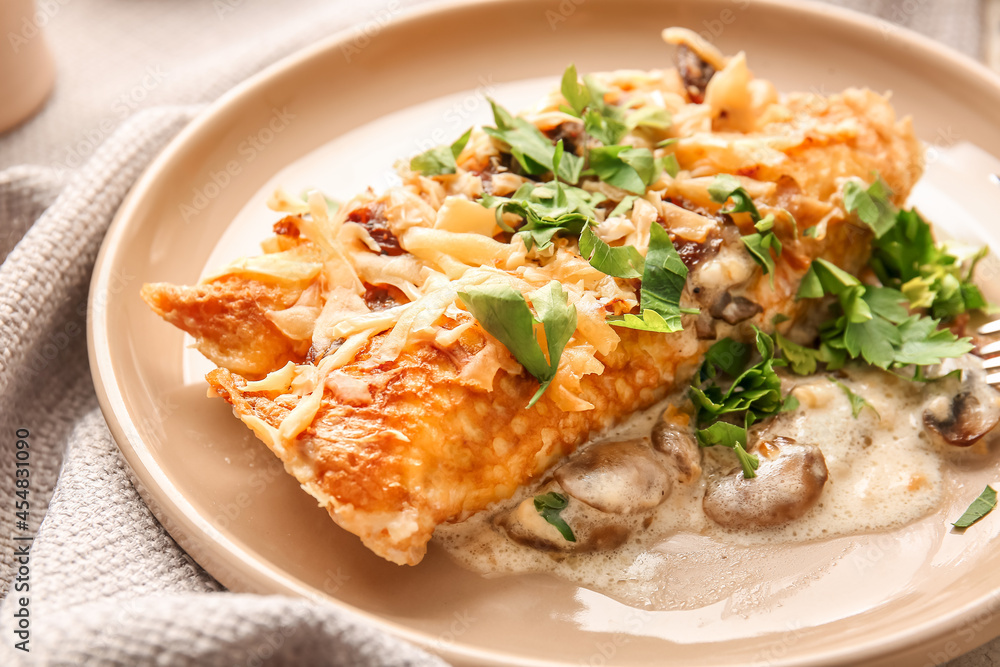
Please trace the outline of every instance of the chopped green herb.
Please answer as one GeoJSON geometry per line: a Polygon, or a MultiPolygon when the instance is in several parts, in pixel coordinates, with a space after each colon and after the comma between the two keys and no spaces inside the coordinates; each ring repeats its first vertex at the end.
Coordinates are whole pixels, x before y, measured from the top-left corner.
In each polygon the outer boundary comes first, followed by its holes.
{"type": "Polygon", "coordinates": [[[642,288],[639,316],[627,314],[620,318],[608,318],[608,323],[615,326],[659,332],[674,332],[682,330],[680,300],[688,272],[672,243],[668,234],[659,224],[653,224],[650,229],[650,240],[644,264],[642,278],[642,288]]]}
{"type": "MultiPolygon", "coordinates": [[[[515,232],[503,220],[503,213],[513,213],[523,218],[525,223],[516,230],[516,235],[522,238],[527,249],[531,250],[536,244],[542,250],[550,245],[554,236],[558,234],[579,236],[585,227],[593,223],[596,216],[594,206],[604,200],[603,195],[563,184],[557,178],[551,183],[539,184],[525,183],[509,198],[484,194],[479,202],[487,208],[495,208],[497,224],[506,231],[515,232]]],[[[558,171],[564,157],[561,139],[553,152],[553,163],[558,171]]]]}
{"type": "Polygon", "coordinates": [[[468,142],[473,128],[469,128],[461,137],[449,146],[438,146],[412,158],[410,164],[411,170],[419,172],[425,176],[430,176],[456,173],[457,167],[456,160],[468,142]]]}
{"type": "Polygon", "coordinates": [[[555,375],[565,345],[576,329],[577,319],[576,308],[568,303],[568,296],[557,281],[552,282],[526,296],[537,314],[537,319],[532,313],[524,296],[507,283],[493,282],[468,288],[457,295],[482,327],[504,345],[524,368],[542,384],[528,405],[529,409],[540,398],[555,375]],[[534,325],[537,321],[543,325],[547,345],[548,359],[535,336],[534,325]]]}
{"type": "Polygon", "coordinates": [[[775,333],[775,340],[790,368],[795,374],[802,375],[810,375],[815,372],[820,355],[818,351],[813,349],[802,346],[795,343],[778,333],[775,333]]]}
{"type": "Polygon", "coordinates": [[[575,543],[576,539],[571,528],[561,516],[561,511],[568,506],[568,499],[565,495],[554,492],[550,492],[545,494],[541,494],[534,497],[534,506],[539,515],[558,530],[565,540],[575,543]]]}
{"type": "Polygon", "coordinates": [[[991,486],[987,485],[982,492],[972,503],[957,521],[951,525],[961,529],[967,528],[974,524],[991,512],[997,506],[997,493],[991,486]]]}
{"type": "Polygon", "coordinates": [[[626,133],[627,129],[624,123],[613,117],[606,116],[593,109],[588,109],[583,117],[584,121],[584,129],[586,133],[595,138],[607,146],[616,145],[626,133]]]}
{"type": "Polygon", "coordinates": [[[709,195],[714,202],[724,204],[731,198],[734,205],[730,208],[720,208],[720,213],[727,214],[742,212],[747,212],[755,222],[761,219],[760,214],[748,192],[744,189],[737,178],[728,174],[717,174],[708,189],[709,195]]]}
{"type": "Polygon", "coordinates": [[[661,140],[656,144],[656,148],[663,148],[676,143],[680,140],[678,139],[680,138],[675,137],[661,140]]]}
{"type": "Polygon", "coordinates": [[[656,180],[658,173],[653,155],[648,149],[619,145],[596,147],[589,152],[590,167],[601,180],[632,193],[640,195],[645,193],[646,187],[656,180]]]}
{"type": "MultiPolygon", "coordinates": [[[[490,100],[493,111],[496,127],[484,127],[483,130],[490,136],[507,145],[511,154],[527,174],[539,176],[554,170],[553,160],[556,146],[534,125],[521,117],[514,117],[507,110],[490,100]]],[[[579,181],[584,159],[571,153],[567,153],[558,168],[558,176],[568,183],[573,184],[579,181]]]]}
{"type": "Polygon", "coordinates": [[[607,218],[612,218],[618,216],[625,216],[632,208],[634,203],[639,197],[635,195],[626,195],[607,216],[607,218]]]}
{"type": "Polygon", "coordinates": [[[589,88],[586,85],[579,82],[577,72],[575,65],[571,64],[564,72],[561,82],[561,92],[563,96],[567,101],[576,116],[580,117],[591,102],[591,96],[589,88]]]}
{"type": "Polygon", "coordinates": [[[936,244],[929,224],[914,210],[897,212],[894,225],[873,242],[872,255],[869,264],[882,284],[898,289],[905,295],[913,308],[925,308],[933,317],[949,319],[971,310],[988,308],[988,304],[972,279],[976,265],[988,253],[988,248],[968,249],[952,244],[936,244]]]}
{"type": "Polygon", "coordinates": [[[863,189],[856,181],[848,181],[845,185],[843,191],[843,200],[847,211],[855,213],[860,220],[870,227],[875,234],[876,238],[880,238],[893,227],[896,221],[896,209],[890,200],[892,193],[886,184],[878,177],[867,189],[863,189]]]}
{"type": "Polygon", "coordinates": [[[803,236],[811,238],[816,238],[818,233],[818,226],[814,225],[804,229],[803,236]]]}
{"type": "Polygon", "coordinates": [[[583,229],[579,241],[579,248],[582,256],[596,269],[608,275],[625,279],[642,278],[645,262],[643,257],[634,246],[612,247],[599,238],[588,225],[583,229]]]}
{"type": "Polygon", "coordinates": [[[878,411],[863,397],[854,393],[851,389],[841,382],[832,377],[828,377],[829,380],[840,388],[846,395],[850,403],[853,417],[857,419],[860,413],[865,407],[869,408],[880,418],[878,411]]]}
{"type": "Polygon", "coordinates": [[[828,368],[838,368],[846,358],[861,358],[869,364],[885,369],[914,365],[919,366],[939,364],[943,358],[960,356],[973,348],[968,339],[959,339],[948,329],[938,329],[940,320],[909,314],[904,294],[895,289],[861,284],[859,280],[826,260],[815,259],[802,279],[797,298],[816,298],[831,294],[837,297],[839,308],[834,309],[833,316],[820,327],[821,360],[828,361],[828,368]]]}
{"type": "Polygon", "coordinates": [[[751,354],[751,347],[728,338],[720,340],[710,348],[689,391],[689,395],[696,409],[697,436],[700,446],[724,445],[733,448],[740,460],[746,478],[754,477],[758,462],[756,456],[745,452],[748,429],[757,421],[798,407],[798,402],[791,396],[783,398],[781,394],[781,382],[773,367],[781,362],[774,358],[774,341],[766,334],[756,329],[756,347],[761,360],[747,369],[751,354]],[[733,379],[727,388],[720,387],[718,380],[723,375],[733,379]]]}
{"type": "Polygon", "coordinates": [[[670,127],[671,123],[671,117],[669,113],[665,108],[652,105],[646,105],[627,115],[624,123],[629,131],[638,127],[647,127],[660,130],[664,130],[670,127]]]}
{"type": "Polygon", "coordinates": [[[763,218],[749,194],[734,176],[727,174],[718,174],[708,189],[711,199],[717,203],[724,204],[731,199],[733,203],[732,208],[720,208],[720,213],[725,214],[744,212],[749,213],[757,232],[742,237],[742,241],[757,264],[761,265],[763,273],[770,275],[772,288],[774,284],[775,261],[771,253],[772,249],[775,256],[781,256],[782,244],[773,231],[775,219],[772,213],[763,218]]]}
{"type": "Polygon", "coordinates": [[[671,153],[661,158],[657,158],[658,164],[658,169],[667,172],[673,179],[677,176],[680,170],[679,164],[675,155],[671,153]]]}
{"type": "Polygon", "coordinates": [[[746,450],[747,429],[727,422],[717,421],[707,428],[698,431],[699,444],[704,447],[720,445],[733,449],[747,479],[754,478],[759,465],[759,458],[755,455],[749,454],[746,450]]]}

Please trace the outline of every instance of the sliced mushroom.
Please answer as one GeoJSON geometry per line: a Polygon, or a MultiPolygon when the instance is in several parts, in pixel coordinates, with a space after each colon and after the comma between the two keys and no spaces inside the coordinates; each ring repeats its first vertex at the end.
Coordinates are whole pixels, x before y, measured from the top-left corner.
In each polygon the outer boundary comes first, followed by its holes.
{"type": "Polygon", "coordinates": [[[717,336],[716,325],[716,321],[709,313],[702,311],[698,317],[695,324],[696,335],[699,340],[716,340],[717,336]]]}
{"type": "Polygon", "coordinates": [[[713,317],[721,319],[731,325],[747,320],[762,312],[763,308],[758,304],[742,296],[733,297],[729,292],[723,292],[711,308],[710,313],[713,317]]]}
{"type": "Polygon", "coordinates": [[[789,438],[777,437],[770,441],[760,441],[754,452],[759,457],[760,465],[754,478],[746,479],[739,467],[707,487],[703,502],[703,509],[709,518],[727,528],[767,527],[780,525],[801,517],[813,506],[820,496],[828,476],[825,459],[818,446],[799,444],[789,438]]]}
{"type": "Polygon", "coordinates": [[[940,395],[928,402],[923,413],[923,422],[925,427],[951,445],[962,447],[970,446],[980,439],[1000,422],[1000,408],[993,388],[983,387],[980,392],[963,386],[963,390],[953,396],[940,395]]]}
{"type": "Polygon", "coordinates": [[[653,446],[656,450],[665,454],[677,473],[677,481],[684,483],[689,483],[697,479],[701,473],[701,462],[702,452],[694,436],[689,432],[678,429],[663,418],[654,427],[651,435],[653,446]]]}
{"type": "Polygon", "coordinates": [[[569,541],[535,509],[533,496],[520,503],[515,510],[499,515],[494,522],[512,541],[541,551],[577,553],[607,550],[621,545],[629,537],[629,528],[609,520],[607,515],[579,503],[574,508],[572,498],[568,508],[563,513],[563,518],[572,529],[576,541],[569,541]]]}
{"type": "Polygon", "coordinates": [[[554,478],[567,493],[586,504],[604,512],[616,514],[632,514],[647,511],[656,507],[668,497],[672,489],[671,478],[653,451],[640,440],[619,442],[601,443],[587,448],[554,471],[554,478]]]}
{"type": "Polygon", "coordinates": [[[679,44],[675,53],[675,59],[677,70],[683,81],[688,95],[692,102],[699,104],[703,102],[706,89],[716,71],[714,67],[705,61],[685,44],[679,44]]]}
{"type": "Polygon", "coordinates": [[[578,121],[565,121],[560,123],[555,127],[545,131],[546,136],[554,143],[563,140],[565,152],[576,153],[583,135],[584,127],[583,123],[578,121]]]}

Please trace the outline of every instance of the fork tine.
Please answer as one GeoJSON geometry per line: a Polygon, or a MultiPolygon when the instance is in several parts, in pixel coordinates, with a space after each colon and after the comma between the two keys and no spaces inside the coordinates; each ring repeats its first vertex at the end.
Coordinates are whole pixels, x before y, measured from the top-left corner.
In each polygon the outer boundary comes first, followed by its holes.
{"type": "Polygon", "coordinates": [[[988,355],[1000,352],[1000,341],[996,341],[987,344],[979,348],[979,353],[982,355],[988,355]]]}
{"type": "Polygon", "coordinates": [[[987,323],[982,326],[978,329],[978,333],[982,335],[988,335],[1000,332],[1000,318],[987,323]]]}
{"type": "Polygon", "coordinates": [[[996,385],[1000,384],[1000,373],[993,373],[986,376],[985,380],[987,384],[992,385],[996,385]]]}
{"type": "Polygon", "coordinates": [[[988,359],[983,362],[983,368],[988,370],[1000,368],[1000,357],[994,357],[989,359],[988,359]]]}

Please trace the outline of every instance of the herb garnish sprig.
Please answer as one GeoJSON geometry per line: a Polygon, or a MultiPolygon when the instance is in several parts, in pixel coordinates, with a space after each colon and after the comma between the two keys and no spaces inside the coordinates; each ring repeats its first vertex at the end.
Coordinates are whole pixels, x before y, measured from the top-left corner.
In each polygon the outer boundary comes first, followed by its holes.
{"type": "Polygon", "coordinates": [[[761,360],[749,366],[753,350],[751,346],[729,338],[720,339],[709,349],[689,391],[689,395],[695,408],[698,443],[704,447],[721,445],[732,448],[736,454],[746,479],[755,477],[759,462],[757,456],[747,452],[749,428],[758,421],[798,407],[798,402],[792,395],[782,396],[780,379],[774,367],[786,365],[784,361],[775,357],[775,347],[771,337],[755,328],[757,353],[761,360]],[[725,377],[731,379],[727,387],[725,377]]]}
{"type": "Polygon", "coordinates": [[[719,212],[723,214],[748,213],[757,232],[742,236],[742,241],[753,259],[762,269],[763,273],[770,275],[772,288],[774,284],[775,257],[780,257],[783,247],[781,241],[774,232],[775,218],[773,214],[762,216],[748,193],[737,178],[728,174],[718,174],[708,188],[708,192],[713,202],[724,204],[730,200],[734,203],[728,208],[721,208],[719,212]]]}
{"type": "Polygon", "coordinates": [[[914,210],[897,210],[890,200],[892,192],[881,179],[877,179],[865,190],[852,180],[845,185],[843,197],[846,208],[872,229],[875,235],[869,265],[883,286],[899,289],[908,301],[911,308],[926,309],[933,317],[948,320],[968,311],[987,308],[988,304],[972,279],[976,265],[988,252],[986,245],[970,253],[955,253],[953,244],[936,244],[929,224],[914,210]]]}
{"type": "Polygon", "coordinates": [[[534,507],[541,517],[558,530],[564,539],[570,542],[576,542],[576,538],[571,528],[560,513],[568,506],[568,497],[555,491],[543,494],[536,495],[533,500],[534,507]]]}
{"type": "Polygon", "coordinates": [[[822,258],[812,262],[799,287],[797,298],[819,298],[832,294],[838,301],[831,307],[832,315],[820,328],[820,346],[813,353],[816,360],[825,362],[829,370],[841,368],[848,359],[862,359],[869,364],[887,370],[916,366],[915,377],[922,377],[922,367],[939,364],[943,358],[957,357],[970,351],[973,347],[968,338],[958,338],[951,330],[939,328],[940,320],[909,312],[905,294],[892,288],[864,284],[855,277],[822,258]]]}
{"type": "Polygon", "coordinates": [[[533,406],[545,392],[555,376],[563,350],[575,331],[577,323],[576,307],[568,303],[568,295],[556,280],[529,294],[527,298],[507,283],[496,281],[464,289],[458,296],[481,326],[504,345],[524,368],[539,381],[540,385],[527,407],[533,406]],[[535,323],[541,324],[545,333],[546,351],[541,348],[535,333],[535,323]],[[527,304],[529,300],[534,309],[534,314],[527,304]]]}
{"type": "Polygon", "coordinates": [[[987,485],[981,493],[970,505],[958,520],[952,524],[955,528],[964,529],[969,527],[980,520],[988,514],[993,511],[997,504],[997,493],[991,486],[987,485]]]}

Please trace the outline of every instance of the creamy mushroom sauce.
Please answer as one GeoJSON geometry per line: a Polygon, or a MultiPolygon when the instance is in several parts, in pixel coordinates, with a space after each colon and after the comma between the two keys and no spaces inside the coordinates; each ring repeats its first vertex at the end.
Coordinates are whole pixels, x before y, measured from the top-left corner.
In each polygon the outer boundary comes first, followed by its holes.
{"type": "Polygon", "coordinates": [[[762,462],[756,479],[745,481],[733,451],[722,447],[696,448],[684,408],[687,392],[681,392],[597,437],[512,498],[459,523],[439,526],[434,539],[461,564],[482,574],[549,572],[641,608],[674,609],[702,606],[719,598],[690,595],[690,587],[670,576],[679,566],[688,572],[693,560],[729,558],[727,568],[765,551],[843,535],[894,529],[926,516],[943,503],[957,461],[986,460],[992,433],[972,446],[949,444],[940,433],[959,443],[971,439],[960,427],[989,431],[1000,418],[1000,394],[984,384],[980,360],[969,355],[941,369],[965,368],[964,376],[931,383],[912,382],[875,369],[847,368],[836,379],[870,404],[854,418],[848,395],[826,375],[803,377],[783,375],[783,392],[792,391],[801,406],[754,427],[750,443],[762,462]],[[576,543],[568,542],[534,510],[533,496],[551,491],[565,494],[570,502],[561,515],[576,534],[576,543]]]}

